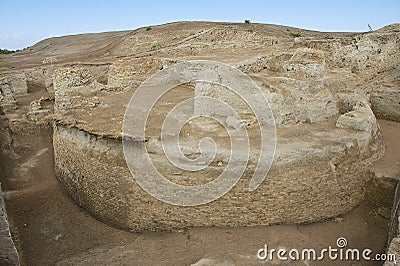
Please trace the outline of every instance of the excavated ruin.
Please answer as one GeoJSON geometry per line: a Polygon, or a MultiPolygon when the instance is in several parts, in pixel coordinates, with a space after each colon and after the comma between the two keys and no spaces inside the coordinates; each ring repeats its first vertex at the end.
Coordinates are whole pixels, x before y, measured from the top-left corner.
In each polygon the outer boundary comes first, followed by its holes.
{"type": "MultiPolygon", "coordinates": [[[[308,223],[345,213],[357,206],[364,197],[364,187],[369,178],[369,167],[382,156],[384,148],[376,119],[370,104],[391,97],[389,90],[371,88],[370,82],[371,76],[396,68],[398,64],[399,34],[392,30],[343,36],[333,38],[318,36],[292,38],[288,32],[282,32],[273,37],[255,29],[247,29],[243,26],[216,25],[190,34],[172,43],[162,35],[139,31],[126,37],[120,46],[131,45],[134,54],[146,53],[139,58],[120,59],[109,66],[78,66],[56,69],[53,74],[56,119],[54,130],[55,165],[58,177],[76,201],[99,219],[128,230],[158,230],[193,226],[260,225],[282,223],[308,223]],[[256,156],[251,157],[244,178],[226,195],[206,205],[193,207],[171,206],[148,195],[134,180],[124,160],[121,140],[123,116],[129,100],[137,87],[152,74],[187,59],[222,61],[244,71],[260,86],[272,109],[277,127],[277,148],[273,164],[267,178],[257,190],[249,192],[247,188],[251,174],[256,164],[256,156]],[[156,41],[161,43],[159,48],[152,51],[142,51],[156,41]]],[[[158,169],[174,182],[187,185],[209,182],[221,173],[221,166],[227,164],[229,148],[225,146],[206,172],[193,173],[170,168],[161,148],[159,131],[148,129],[147,147],[154,156],[158,169]]],[[[183,86],[165,97],[165,101],[154,109],[154,116],[161,117],[168,112],[168,106],[197,95],[210,96],[227,102],[236,109],[241,109],[240,101],[226,89],[198,84],[193,88],[183,86]]],[[[223,143],[222,131],[205,120],[186,128],[188,136],[210,135],[223,143]]],[[[247,118],[249,135],[256,142],[257,133],[252,118],[247,118]]],[[[380,116],[395,116],[398,109],[394,102],[393,113],[384,111],[384,105],[378,104],[380,116]]],[[[183,151],[194,139],[182,137],[183,151]]],[[[149,121],[150,127],[159,128],[162,121],[149,121]]],[[[183,153],[189,157],[199,152],[189,149],[183,153]]]]}
{"type": "MultiPolygon", "coordinates": [[[[84,57],[68,52],[59,55],[50,49],[41,54],[42,42],[33,47],[32,58],[57,57],[57,63],[32,66],[1,74],[1,106],[9,117],[9,129],[13,131],[34,130],[39,125],[52,124],[56,176],[75,201],[98,219],[121,228],[134,231],[179,229],[191,226],[239,226],[310,223],[349,212],[365,198],[366,183],[374,177],[370,170],[372,165],[382,157],[384,148],[377,118],[400,122],[400,52],[400,25],[391,25],[376,31],[361,33],[324,33],[260,24],[186,23],[173,23],[152,28],[109,34],[99,49],[85,53],[84,57]],[[211,136],[221,146],[215,159],[205,171],[191,172],[171,167],[161,148],[159,128],[166,114],[179,102],[200,95],[224,101],[239,111],[254,148],[243,177],[231,191],[209,204],[189,207],[175,206],[163,202],[146,193],[135,181],[126,165],[122,144],[122,129],[125,111],[131,97],[143,81],[159,71],[190,60],[210,60],[227,64],[244,72],[257,84],[270,105],[276,124],[276,152],[269,175],[254,192],[247,189],[256,164],[259,132],[253,115],[237,96],[225,88],[207,84],[182,84],[162,97],[152,111],[146,138],[145,142],[158,170],[174,182],[185,185],[204,184],[216,178],[223,170],[229,159],[229,137],[220,125],[201,119],[184,127],[181,138],[182,150],[187,157],[195,157],[200,152],[194,147],[203,136],[211,136]],[[11,112],[18,106],[15,95],[29,93],[29,87],[44,87],[49,95],[32,101],[29,106],[16,115],[11,112]]],[[[16,64],[24,64],[24,56],[15,57],[16,64]]],[[[196,112],[202,112],[207,106],[197,105],[196,112]]]]}

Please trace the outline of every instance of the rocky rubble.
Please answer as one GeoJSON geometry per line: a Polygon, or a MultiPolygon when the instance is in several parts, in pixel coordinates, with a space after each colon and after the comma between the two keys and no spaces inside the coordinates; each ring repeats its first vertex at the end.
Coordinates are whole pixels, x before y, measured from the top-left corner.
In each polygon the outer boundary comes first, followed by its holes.
{"type": "Polygon", "coordinates": [[[14,74],[3,77],[0,77],[0,105],[5,109],[15,109],[17,105],[16,96],[25,95],[28,91],[25,74],[21,74],[14,74]]]}
{"type": "Polygon", "coordinates": [[[10,232],[9,224],[6,211],[6,208],[1,188],[1,183],[0,186],[0,241],[0,265],[19,265],[19,257],[10,232]]]}

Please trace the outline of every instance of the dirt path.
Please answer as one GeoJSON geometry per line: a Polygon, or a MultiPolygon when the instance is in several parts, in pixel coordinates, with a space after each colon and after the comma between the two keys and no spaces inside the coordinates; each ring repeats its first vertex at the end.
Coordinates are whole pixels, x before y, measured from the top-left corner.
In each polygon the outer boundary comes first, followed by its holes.
{"type": "MultiPolygon", "coordinates": [[[[33,135],[12,135],[12,151],[0,155],[0,179],[2,183],[13,235],[24,265],[106,265],[114,264],[121,265],[189,265],[205,259],[237,265],[257,265],[261,262],[256,258],[257,251],[266,244],[272,248],[313,248],[318,249],[336,245],[337,238],[346,237],[349,247],[370,248],[375,253],[384,252],[389,220],[379,215],[378,208],[366,201],[350,213],[334,219],[307,225],[283,225],[242,228],[190,228],[182,232],[145,232],[141,234],[122,231],[111,227],[94,219],[74,203],[59,184],[54,175],[51,130],[45,130],[33,135]]],[[[387,148],[388,160],[395,160],[400,151],[398,139],[400,128],[399,124],[385,121],[381,123],[385,141],[390,144],[387,148]]],[[[323,261],[316,265],[346,265],[339,261],[323,261]]],[[[360,261],[351,265],[381,265],[381,262],[373,261],[368,262],[360,261]]],[[[294,265],[309,265],[303,261],[294,265]]]]}

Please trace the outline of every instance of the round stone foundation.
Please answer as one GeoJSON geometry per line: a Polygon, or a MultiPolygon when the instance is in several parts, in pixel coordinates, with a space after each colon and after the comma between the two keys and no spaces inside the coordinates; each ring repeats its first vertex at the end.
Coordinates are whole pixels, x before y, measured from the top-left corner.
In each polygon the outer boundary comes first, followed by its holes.
{"type": "MultiPolygon", "coordinates": [[[[87,210],[95,217],[102,221],[124,229],[136,231],[149,230],[168,230],[179,229],[191,226],[241,226],[309,223],[346,213],[359,204],[364,198],[364,187],[369,178],[368,167],[374,162],[379,159],[383,152],[383,144],[376,120],[368,105],[361,105],[340,116],[336,116],[316,124],[301,124],[277,129],[277,148],[274,161],[267,177],[255,191],[249,191],[248,187],[256,161],[250,161],[244,175],[233,189],[220,198],[207,204],[193,207],[176,206],[165,203],[149,195],[136,183],[125,162],[121,139],[117,137],[100,136],[59,121],[54,124],[54,135],[55,167],[58,178],[78,204],[87,210]]],[[[218,166],[210,169],[211,174],[218,166]]],[[[176,173],[171,173],[172,181],[176,173]]]]}

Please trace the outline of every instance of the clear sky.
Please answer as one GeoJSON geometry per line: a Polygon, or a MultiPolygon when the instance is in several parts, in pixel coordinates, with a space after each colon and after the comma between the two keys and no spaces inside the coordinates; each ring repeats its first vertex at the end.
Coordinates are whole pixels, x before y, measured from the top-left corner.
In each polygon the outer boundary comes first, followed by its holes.
{"type": "Polygon", "coordinates": [[[212,21],[243,22],[246,18],[253,22],[278,24],[322,31],[368,31],[368,23],[375,29],[391,23],[400,22],[400,0],[327,1],[298,1],[286,0],[264,1],[243,0],[239,1],[198,0],[194,1],[170,1],[150,0],[146,1],[98,0],[46,0],[40,1],[0,0],[0,48],[19,49],[32,45],[40,40],[50,37],[81,33],[111,31],[133,29],[143,26],[160,24],[177,21],[212,21]]]}

